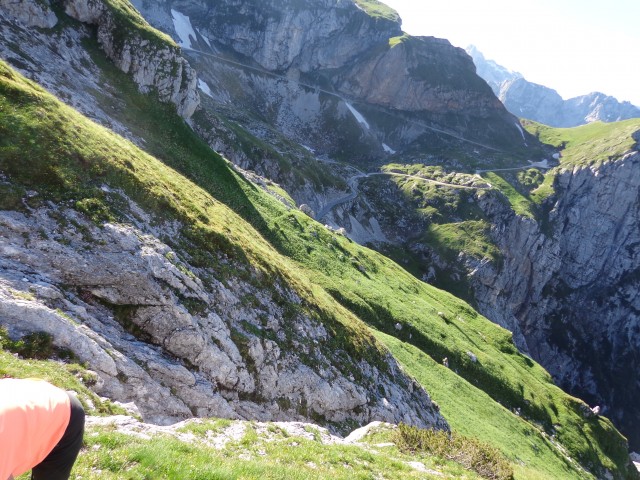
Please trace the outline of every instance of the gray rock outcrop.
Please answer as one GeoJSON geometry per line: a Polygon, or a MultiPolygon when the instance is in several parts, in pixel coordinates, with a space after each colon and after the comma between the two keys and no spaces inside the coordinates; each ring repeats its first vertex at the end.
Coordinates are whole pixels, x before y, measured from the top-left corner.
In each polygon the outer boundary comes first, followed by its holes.
{"type": "MultiPolygon", "coordinates": [[[[64,0],[65,13],[78,20],[97,27],[97,36],[101,47],[118,68],[132,77],[143,93],[155,90],[161,101],[175,104],[180,115],[185,118],[189,118],[198,106],[200,99],[197,89],[197,74],[180,54],[180,49],[168,39],[162,39],[159,33],[151,33],[143,28],[128,28],[123,22],[132,21],[123,19],[123,15],[114,12],[108,4],[99,0],[64,0]]],[[[138,16],[137,12],[131,8],[130,16],[138,16]]],[[[140,22],[145,22],[139,17],[140,22]]]]}
{"type": "MultiPolygon", "coordinates": [[[[266,118],[291,140],[308,145],[321,154],[326,153],[334,157],[383,158],[391,151],[400,151],[422,137],[452,133],[456,138],[496,146],[516,143],[522,146],[522,138],[514,117],[508,113],[482,79],[476,75],[473,64],[463,50],[453,47],[447,40],[404,36],[399,18],[379,17],[366,12],[353,1],[333,2],[324,0],[296,1],[248,1],[225,0],[209,6],[189,0],[172,1],[168,3],[135,1],[141,12],[155,27],[178,37],[169,12],[173,9],[188,18],[198,38],[194,40],[194,49],[203,51],[189,57],[211,88],[217,111],[230,103],[254,111],[254,118],[266,118]],[[365,108],[366,121],[354,120],[351,109],[344,102],[357,102],[356,109],[365,108]],[[398,114],[410,116],[398,122],[398,114]],[[486,128],[472,128],[479,123],[486,128]]],[[[252,130],[268,130],[268,123],[252,130]]]]}
{"type": "Polygon", "coordinates": [[[522,144],[522,136],[516,124],[517,120],[505,109],[486,83],[477,75],[472,61],[462,49],[452,46],[447,40],[430,37],[411,37],[407,36],[383,48],[373,49],[360,57],[357,63],[344,67],[345,73],[339,74],[336,80],[339,90],[351,98],[356,98],[369,104],[408,113],[423,121],[447,130],[466,139],[494,146],[522,144]],[[400,74],[389,74],[389,72],[403,72],[400,74]]]}
{"type": "Polygon", "coordinates": [[[388,353],[383,367],[328,348],[332,336],[320,322],[302,313],[287,316],[283,304],[302,302],[293,290],[278,281],[263,290],[235,277],[221,283],[212,270],[195,268],[180,258],[186,258],[157,239],[158,235],[179,238],[180,225],[170,224],[149,229],[150,218],[133,205],[139,219],[131,224],[108,224],[96,226],[72,210],[50,205],[27,213],[0,211],[0,322],[14,337],[39,330],[52,334],[56,346],[69,349],[99,375],[98,393],[122,402],[134,402],[145,419],[163,425],[197,415],[262,420],[312,420],[337,424],[354,421],[362,425],[374,420],[448,428],[424,389],[404,374],[388,353]]]}
{"type": "Polygon", "coordinates": [[[25,25],[29,27],[52,28],[57,24],[58,20],[55,14],[51,9],[48,0],[39,1],[35,0],[0,0],[0,8],[7,14],[25,25]]]}
{"type": "MultiPolygon", "coordinates": [[[[251,0],[247,1],[227,0],[209,5],[188,0],[171,1],[171,7],[189,16],[202,34],[221,45],[254,60],[266,70],[283,71],[293,69],[304,72],[342,67],[373,46],[386,43],[389,38],[401,34],[400,19],[373,18],[356,5],[354,1],[315,0],[302,2],[295,0],[251,0]]],[[[146,16],[148,10],[151,18],[155,17],[149,10],[156,8],[140,2],[135,3],[146,16]]]]}
{"type": "Polygon", "coordinates": [[[640,433],[637,428],[640,417],[640,410],[637,400],[640,390],[637,373],[640,363],[640,276],[640,198],[638,194],[640,183],[640,155],[636,151],[616,161],[593,167],[578,167],[560,172],[555,181],[556,192],[546,226],[516,215],[492,196],[485,196],[483,207],[493,221],[492,235],[504,256],[499,267],[487,262],[473,265],[471,279],[479,309],[484,315],[514,332],[514,339],[520,348],[549,370],[562,387],[594,405],[600,405],[604,415],[611,417],[629,438],[632,448],[640,443],[640,433]]]}

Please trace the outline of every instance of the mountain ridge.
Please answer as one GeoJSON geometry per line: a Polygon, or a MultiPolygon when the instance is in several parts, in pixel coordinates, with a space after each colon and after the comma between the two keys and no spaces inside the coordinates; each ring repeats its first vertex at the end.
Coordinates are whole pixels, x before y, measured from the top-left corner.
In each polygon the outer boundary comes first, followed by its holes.
{"type": "Polygon", "coordinates": [[[473,59],[478,69],[479,75],[484,78],[508,110],[519,117],[528,119],[559,128],[573,127],[597,121],[614,122],[634,118],[640,118],[640,108],[627,101],[621,102],[612,97],[600,92],[594,92],[564,100],[554,89],[528,81],[519,73],[513,72],[491,60],[487,60],[475,46],[469,46],[466,50],[473,59]]]}

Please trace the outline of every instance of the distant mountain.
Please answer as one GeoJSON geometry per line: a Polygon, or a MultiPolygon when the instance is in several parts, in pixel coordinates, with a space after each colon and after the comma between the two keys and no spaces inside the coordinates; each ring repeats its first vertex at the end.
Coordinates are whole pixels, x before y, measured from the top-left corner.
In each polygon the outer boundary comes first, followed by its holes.
{"type": "Polygon", "coordinates": [[[502,85],[508,82],[516,79],[523,78],[523,75],[518,72],[514,72],[496,63],[495,61],[486,59],[482,53],[475,46],[471,45],[466,48],[466,52],[471,56],[476,67],[477,74],[486,81],[493,90],[496,95],[499,95],[502,85]]]}
{"type": "Polygon", "coordinates": [[[612,122],[633,118],[640,118],[640,109],[627,101],[620,102],[615,98],[599,92],[595,92],[565,100],[553,89],[527,81],[520,73],[513,72],[491,60],[487,60],[475,46],[470,46],[466,49],[468,54],[472,57],[477,69],[477,73],[487,82],[508,110],[519,117],[534,120],[555,127],[573,127],[597,121],[612,122]]]}

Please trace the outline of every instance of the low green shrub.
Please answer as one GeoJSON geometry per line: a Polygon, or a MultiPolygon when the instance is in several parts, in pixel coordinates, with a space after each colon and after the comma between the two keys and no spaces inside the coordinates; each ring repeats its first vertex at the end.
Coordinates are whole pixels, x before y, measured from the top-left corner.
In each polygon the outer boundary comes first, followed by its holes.
{"type": "Polygon", "coordinates": [[[451,432],[421,429],[404,424],[400,424],[398,428],[394,433],[394,442],[401,451],[416,453],[426,453],[438,456],[448,460],[454,461],[486,478],[494,480],[512,480],[514,476],[513,469],[509,463],[496,448],[472,438],[467,437],[451,432]]]}
{"type": "Polygon", "coordinates": [[[0,350],[5,350],[18,355],[24,359],[44,360],[56,357],[62,359],[74,359],[73,353],[68,350],[58,348],[53,345],[53,336],[46,332],[32,332],[17,340],[12,340],[8,335],[6,328],[0,326],[0,350]]]}

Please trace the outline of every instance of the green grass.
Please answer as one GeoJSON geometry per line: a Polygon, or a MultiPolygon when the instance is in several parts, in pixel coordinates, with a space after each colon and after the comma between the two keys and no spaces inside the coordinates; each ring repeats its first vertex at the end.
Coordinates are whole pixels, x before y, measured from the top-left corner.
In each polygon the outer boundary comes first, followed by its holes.
{"type": "Polygon", "coordinates": [[[282,212],[288,225],[299,220],[307,223],[308,217],[297,211],[289,211],[281,204],[233,172],[224,160],[213,152],[193,134],[187,125],[165,105],[156,102],[157,123],[146,127],[151,128],[165,120],[163,134],[148,137],[149,148],[160,152],[168,166],[138,149],[132,144],[84,118],[2,64],[0,70],[0,169],[11,177],[14,182],[39,191],[44,199],[58,201],[72,199],[75,205],[87,199],[119,219],[118,205],[111,204],[100,188],[101,184],[117,185],[147,210],[164,219],[175,219],[188,226],[183,232],[191,247],[189,256],[210,253],[213,260],[222,254],[238,265],[249,264],[263,273],[246,278],[264,288],[272,289],[275,280],[291,286],[307,300],[307,314],[315,318],[320,315],[332,328],[336,348],[382,360],[379,348],[353,315],[337,306],[329,296],[310,283],[297,266],[277,252],[243,217],[268,233],[262,217],[282,212]],[[29,161],[33,170],[24,169],[24,150],[31,151],[29,161]],[[264,211],[259,213],[249,197],[253,198],[264,211]],[[193,181],[181,175],[178,171],[187,172],[193,181]],[[165,148],[160,148],[163,137],[165,148]]]}
{"type": "MultiPolygon", "coordinates": [[[[157,159],[63,105],[41,89],[0,63],[0,168],[18,188],[37,189],[42,200],[64,201],[102,215],[106,212],[118,219],[123,213],[99,187],[105,183],[126,192],[145,209],[160,218],[183,222],[188,243],[174,246],[185,253],[184,258],[203,256],[213,263],[210,267],[231,276],[241,276],[260,288],[270,290],[276,282],[289,286],[301,297],[303,303],[286,305],[294,315],[299,311],[323,322],[332,339],[326,352],[344,372],[366,381],[352,359],[364,358],[385,371],[384,349],[363,323],[411,342],[416,354],[439,361],[446,356],[458,379],[468,382],[485,392],[484,403],[521,409],[529,424],[549,433],[558,424],[557,439],[573,457],[595,469],[602,465],[624,475],[627,448],[623,439],[604,419],[586,429],[579,413],[579,403],[557,389],[546,372],[516,351],[509,333],[481,317],[463,302],[417,280],[390,260],[329,231],[305,215],[286,207],[230,170],[226,162],[207,148],[170,108],[124,88],[124,101],[153,106],[151,114],[132,108],[128,125],[148,131],[146,147],[157,159]],[[477,354],[478,363],[472,362],[466,352],[477,354]],[[395,328],[396,322],[404,327],[399,333],[395,328]],[[215,263],[222,256],[227,260],[215,263]],[[229,273],[229,258],[233,267],[229,273]]],[[[458,395],[452,385],[434,386],[421,382],[447,399],[458,395]]],[[[428,361],[412,372],[419,379],[431,375],[428,361]]],[[[559,470],[558,459],[547,454],[541,462],[559,470]]],[[[140,461],[117,465],[119,471],[131,471],[140,461]]],[[[454,425],[461,412],[453,409],[449,421],[454,425]]],[[[481,429],[485,419],[475,419],[481,429]]],[[[172,468],[167,458],[162,468],[172,468]]],[[[580,478],[575,470],[569,478],[580,478]]]]}
{"type": "MultiPolygon", "coordinates": [[[[400,210],[405,223],[411,224],[411,236],[403,247],[384,246],[381,251],[395,259],[420,279],[429,274],[430,262],[425,262],[422,249],[412,248],[417,243],[427,246],[453,265],[461,252],[478,260],[487,259],[494,262],[501,261],[500,253],[490,237],[490,224],[476,199],[489,191],[488,183],[478,175],[447,171],[443,167],[418,164],[409,165],[393,163],[381,167],[390,177],[376,176],[361,182],[361,189],[374,209],[384,218],[394,218],[400,210]]],[[[432,281],[437,286],[466,299],[472,299],[468,283],[462,276],[456,280],[452,275],[437,273],[432,281]]]]}
{"type": "Polygon", "coordinates": [[[178,48],[176,44],[171,37],[150,26],[148,23],[128,0],[103,0],[102,3],[113,18],[115,30],[114,31],[116,41],[122,42],[125,38],[129,38],[134,33],[158,47],[169,47],[178,48]]]}
{"type": "Polygon", "coordinates": [[[562,150],[561,167],[584,166],[589,166],[618,158],[632,150],[638,141],[631,136],[640,131],[640,119],[631,119],[623,121],[610,123],[596,122],[573,128],[555,128],[530,121],[524,121],[524,127],[544,143],[554,146],[562,150]]]}
{"type": "Polygon", "coordinates": [[[403,35],[398,36],[389,38],[389,42],[388,43],[390,48],[393,48],[399,45],[405,41],[409,38],[408,34],[404,33],[403,34],[403,35]]]}
{"type": "Polygon", "coordinates": [[[388,20],[394,22],[399,22],[400,18],[397,12],[383,3],[377,0],[355,0],[355,3],[372,17],[378,19],[383,19],[388,20]]]}
{"type": "Polygon", "coordinates": [[[530,197],[535,204],[539,205],[547,199],[551,197],[555,192],[554,186],[555,176],[555,172],[552,171],[545,174],[543,182],[536,188],[530,192],[530,197]]]}
{"type": "Polygon", "coordinates": [[[218,434],[224,431],[217,421],[205,421],[194,432],[195,438],[184,441],[169,435],[156,436],[148,440],[119,433],[108,427],[91,427],[85,435],[85,445],[71,475],[72,479],[86,478],[103,480],[181,479],[207,480],[216,479],[256,479],[307,480],[311,478],[343,480],[385,478],[391,480],[437,478],[480,478],[456,463],[426,454],[405,454],[393,445],[381,447],[374,446],[324,445],[317,439],[289,436],[279,427],[274,425],[258,433],[252,424],[244,423],[245,433],[238,441],[231,441],[219,450],[207,444],[207,434],[218,434]],[[408,462],[419,462],[439,476],[428,475],[410,466],[408,462]]]}
{"type": "Polygon", "coordinates": [[[494,262],[499,262],[501,254],[499,250],[492,242],[489,235],[490,224],[485,221],[466,221],[457,223],[441,224],[431,224],[425,237],[425,241],[430,245],[434,246],[438,252],[446,258],[454,260],[460,251],[478,259],[488,258],[494,262]]]}
{"type": "Polygon", "coordinates": [[[0,378],[7,376],[15,378],[36,378],[45,380],[65,390],[71,390],[77,393],[79,399],[88,414],[97,416],[122,414],[126,412],[121,408],[107,400],[103,400],[89,388],[95,384],[97,379],[96,374],[89,371],[83,366],[58,360],[40,360],[17,357],[5,347],[6,339],[5,334],[0,328],[0,378]]]}
{"type": "Polygon", "coordinates": [[[500,404],[491,401],[486,393],[471,382],[464,380],[453,371],[420,351],[414,346],[384,334],[377,335],[386,344],[408,372],[414,375],[440,406],[441,411],[448,420],[452,429],[462,435],[478,439],[499,449],[511,462],[515,470],[515,478],[520,479],[553,480],[563,478],[590,478],[578,469],[573,462],[567,460],[559,449],[550,442],[549,435],[541,435],[539,427],[500,404]]]}
{"type": "Polygon", "coordinates": [[[481,175],[495,188],[504,194],[515,213],[521,216],[531,218],[535,218],[534,209],[534,205],[532,201],[516,190],[516,188],[508,182],[501,176],[494,172],[486,172],[481,175]]]}
{"type": "Polygon", "coordinates": [[[543,182],[535,189],[531,191],[530,198],[535,204],[540,204],[554,194],[554,184],[555,178],[559,171],[568,168],[599,165],[604,162],[616,160],[637,147],[640,128],[640,119],[630,119],[625,121],[609,123],[596,122],[573,128],[554,128],[529,120],[522,120],[523,127],[542,142],[560,150],[561,154],[560,165],[546,173],[543,182]]]}

